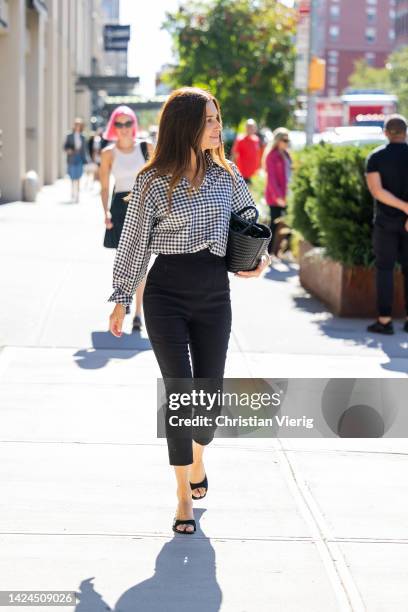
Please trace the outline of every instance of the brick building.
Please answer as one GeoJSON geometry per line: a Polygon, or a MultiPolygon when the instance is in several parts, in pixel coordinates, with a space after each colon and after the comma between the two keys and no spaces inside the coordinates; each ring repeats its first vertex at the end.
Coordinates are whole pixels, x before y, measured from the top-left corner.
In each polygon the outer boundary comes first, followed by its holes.
{"type": "Polygon", "coordinates": [[[395,33],[395,49],[408,45],[408,0],[396,0],[395,33]]]}
{"type": "MultiPolygon", "coordinates": [[[[353,71],[355,61],[362,58],[375,67],[384,67],[387,57],[396,46],[395,31],[396,5],[405,5],[406,25],[408,25],[408,0],[319,0],[319,39],[320,55],[326,59],[326,87],[323,95],[335,96],[341,94],[348,84],[348,78],[353,71]]],[[[405,29],[405,38],[408,43],[408,29],[405,29]]]]}

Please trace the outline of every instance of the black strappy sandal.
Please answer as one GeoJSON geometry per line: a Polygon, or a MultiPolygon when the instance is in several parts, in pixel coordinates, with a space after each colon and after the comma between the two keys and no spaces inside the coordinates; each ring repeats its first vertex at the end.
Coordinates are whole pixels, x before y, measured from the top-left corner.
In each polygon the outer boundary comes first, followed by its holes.
{"type": "Polygon", "coordinates": [[[194,519],[183,519],[185,520],[178,519],[174,519],[172,527],[172,529],[175,533],[182,534],[190,535],[196,532],[196,523],[194,519]],[[192,525],[195,529],[192,531],[183,530],[183,531],[177,529],[177,525],[178,526],[182,524],[187,525],[192,525]]]}
{"type": "Polygon", "coordinates": [[[141,331],[142,324],[141,319],[138,315],[135,315],[132,325],[132,331],[141,331]]]}
{"type": "Polygon", "coordinates": [[[200,496],[196,496],[192,495],[192,499],[197,500],[199,500],[205,497],[207,493],[208,489],[208,482],[207,477],[206,475],[202,482],[198,483],[190,483],[190,486],[192,490],[198,488],[206,488],[206,491],[204,495],[200,496]]]}

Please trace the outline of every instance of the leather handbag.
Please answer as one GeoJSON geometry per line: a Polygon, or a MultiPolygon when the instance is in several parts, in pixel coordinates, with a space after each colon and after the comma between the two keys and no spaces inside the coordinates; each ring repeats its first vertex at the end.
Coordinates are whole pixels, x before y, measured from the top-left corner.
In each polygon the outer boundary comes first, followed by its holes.
{"type": "Polygon", "coordinates": [[[268,245],[271,239],[271,231],[269,227],[263,224],[257,223],[259,213],[255,206],[247,206],[237,212],[231,212],[226,255],[227,270],[231,272],[246,271],[254,270],[258,265],[262,257],[267,251],[268,245]],[[240,216],[248,210],[253,210],[255,213],[253,220],[249,221],[240,216]]]}

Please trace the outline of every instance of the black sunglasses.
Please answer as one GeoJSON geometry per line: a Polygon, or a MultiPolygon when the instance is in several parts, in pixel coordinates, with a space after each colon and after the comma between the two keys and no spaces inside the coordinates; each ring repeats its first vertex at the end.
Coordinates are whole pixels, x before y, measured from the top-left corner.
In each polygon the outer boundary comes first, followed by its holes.
{"type": "Polygon", "coordinates": [[[117,121],[114,122],[114,127],[119,129],[125,127],[123,128],[128,128],[132,127],[134,122],[131,120],[129,120],[124,123],[117,121]]]}
{"type": "Polygon", "coordinates": [[[289,143],[290,141],[290,140],[286,138],[282,138],[281,140],[286,143],[289,143]]]}

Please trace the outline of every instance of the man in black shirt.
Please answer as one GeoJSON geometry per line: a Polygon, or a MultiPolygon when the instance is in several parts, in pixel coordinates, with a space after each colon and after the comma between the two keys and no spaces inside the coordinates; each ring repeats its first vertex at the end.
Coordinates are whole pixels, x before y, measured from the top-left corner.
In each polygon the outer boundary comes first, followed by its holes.
{"type": "Polygon", "coordinates": [[[385,134],[389,141],[387,145],[380,146],[369,155],[366,161],[366,182],[375,202],[373,237],[373,245],[375,256],[377,292],[378,319],[366,329],[371,332],[390,334],[394,333],[391,315],[393,299],[393,278],[395,263],[400,262],[404,276],[407,319],[403,328],[408,333],[408,185],[408,161],[407,122],[405,118],[400,115],[391,115],[384,125],[385,134]]]}

